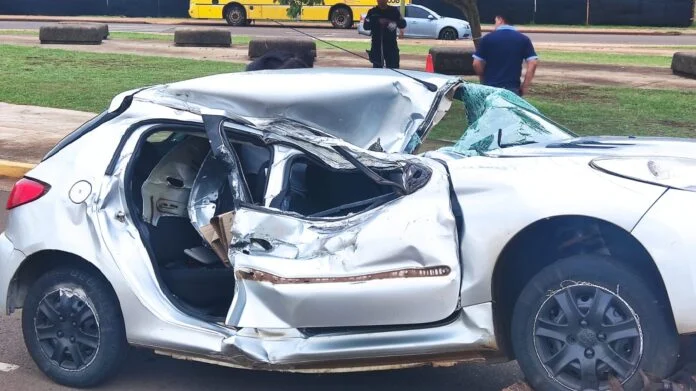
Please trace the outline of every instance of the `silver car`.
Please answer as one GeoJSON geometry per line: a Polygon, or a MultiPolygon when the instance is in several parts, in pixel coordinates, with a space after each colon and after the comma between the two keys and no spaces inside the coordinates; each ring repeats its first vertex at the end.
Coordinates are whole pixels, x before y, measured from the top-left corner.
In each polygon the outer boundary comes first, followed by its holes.
{"type": "MultiPolygon", "coordinates": [[[[403,30],[403,36],[407,38],[420,38],[448,40],[470,39],[472,35],[470,24],[464,20],[453,18],[440,16],[435,12],[423,6],[411,4],[405,6],[405,19],[407,23],[407,27],[403,30]]],[[[362,15],[358,27],[358,32],[363,35],[370,36],[372,32],[364,29],[364,19],[366,15],[362,15]]]]}
{"type": "Polygon", "coordinates": [[[9,220],[0,240],[0,306],[9,314],[21,308],[24,337],[29,353],[43,373],[60,384],[78,387],[96,386],[117,371],[130,344],[172,357],[247,369],[322,373],[375,370],[517,359],[530,384],[537,390],[604,390],[612,377],[628,390],[640,389],[640,370],[658,376],[669,375],[678,357],[678,336],[696,332],[696,185],[696,144],[693,140],[625,137],[577,137],[512,93],[438,74],[377,69],[302,69],[217,75],[127,92],[115,97],[108,109],[64,139],[14,187],[8,202],[9,220]],[[465,107],[470,125],[454,145],[419,153],[433,127],[444,125],[454,104],[465,107]]]}

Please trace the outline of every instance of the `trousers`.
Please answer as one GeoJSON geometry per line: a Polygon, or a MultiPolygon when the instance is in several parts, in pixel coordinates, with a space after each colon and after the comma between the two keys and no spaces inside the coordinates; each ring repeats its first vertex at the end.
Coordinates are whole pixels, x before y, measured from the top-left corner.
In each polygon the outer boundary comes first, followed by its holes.
{"type": "Polygon", "coordinates": [[[398,69],[400,66],[400,55],[398,49],[385,48],[383,52],[383,58],[382,53],[379,47],[377,47],[370,50],[369,56],[374,68],[382,68],[386,66],[387,68],[398,69]]]}

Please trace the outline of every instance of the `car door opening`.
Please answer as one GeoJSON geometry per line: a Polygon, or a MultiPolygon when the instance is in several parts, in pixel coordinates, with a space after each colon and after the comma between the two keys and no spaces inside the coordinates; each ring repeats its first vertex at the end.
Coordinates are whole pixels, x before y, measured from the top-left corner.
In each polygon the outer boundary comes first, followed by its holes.
{"type": "Polygon", "coordinates": [[[235,216],[237,209],[260,210],[265,213],[298,217],[304,220],[331,221],[360,214],[391,202],[424,186],[430,175],[429,169],[415,164],[391,163],[372,168],[347,151],[341,153],[326,147],[324,155],[312,153],[299,145],[226,129],[226,135],[233,152],[227,158],[233,158],[231,167],[237,167],[237,172],[227,172],[229,165],[217,158],[206,134],[199,129],[168,131],[163,128],[143,135],[130,164],[130,181],[127,185],[134,209],[132,216],[140,220],[141,234],[150,252],[154,269],[165,292],[180,309],[197,317],[219,321],[227,315],[235,294],[234,252],[266,251],[277,254],[276,242],[270,238],[258,237],[243,238],[235,236],[235,216]],[[333,164],[324,159],[335,159],[333,164]]]}

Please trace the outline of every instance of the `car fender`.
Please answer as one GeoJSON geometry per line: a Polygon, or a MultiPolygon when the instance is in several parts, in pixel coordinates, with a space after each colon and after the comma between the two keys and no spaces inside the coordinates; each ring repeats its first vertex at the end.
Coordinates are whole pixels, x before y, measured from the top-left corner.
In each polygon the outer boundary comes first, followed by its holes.
{"type": "Polygon", "coordinates": [[[463,265],[462,306],[491,301],[492,276],[497,261],[506,245],[520,232],[535,222],[556,216],[582,216],[606,221],[630,232],[646,212],[664,192],[664,188],[600,173],[589,166],[587,158],[549,157],[505,158],[471,157],[447,162],[452,176],[455,193],[463,211],[464,233],[460,248],[463,265]]]}

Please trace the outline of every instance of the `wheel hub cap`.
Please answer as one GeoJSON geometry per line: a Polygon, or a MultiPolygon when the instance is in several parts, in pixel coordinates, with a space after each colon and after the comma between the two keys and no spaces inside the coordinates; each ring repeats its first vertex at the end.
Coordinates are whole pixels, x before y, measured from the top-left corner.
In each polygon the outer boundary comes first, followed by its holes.
{"type": "Polygon", "coordinates": [[[598,340],[595,332],[590,329],[582,329],[577,335],[576,339],[581,346],[588,348],[592,347],[597,344],[598,340]]]}
{"type": "Polygon", "coordinates": [[[616,294],[601,287],[587,284],[578,284],[563,288],[550,296],[542,305],[536,317],[534,325],[534,345],[537,356],[551,377],[569,390],[583,390],[588,389],[609,390],[609,380],[612,376],[624,384],[636,371],[641,360],[643,346],[642,331],[637,316],[630,306],[616,294]]]}
{"type": "Polygon", "coordinates": [[[64,369],[71,370],[78,370],[91,364],[99,348],[99,325],[93,308],[88,303],[82,290],[61,288],[45,296],[40,302],[35,317],[34,325],[37,338],[42,351],[50,361],[64,369]]]}

